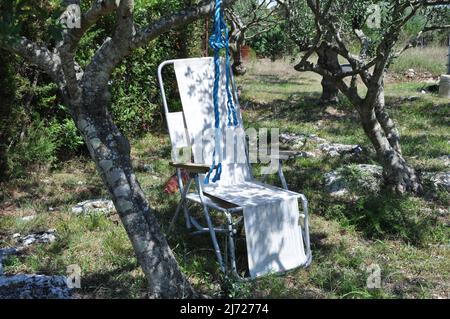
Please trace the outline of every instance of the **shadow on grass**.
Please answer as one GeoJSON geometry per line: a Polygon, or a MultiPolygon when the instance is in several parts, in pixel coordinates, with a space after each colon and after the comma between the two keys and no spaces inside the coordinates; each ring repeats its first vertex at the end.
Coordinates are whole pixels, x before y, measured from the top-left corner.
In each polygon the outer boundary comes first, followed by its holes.
{"type": "MultiPolygon", "coordinates": [[[[269,103],[259,103],[251,99],[241,98],[241,105],[245,105],[244,111],[248,109],[261,113],[270,115],[270,120],[287,120],[294,123],[316,123],[319,121],[327,120],[339,122],[345,121],[353,123],[358,119],[352,107],[350,107],[344,98],[340,99],[343,101],[336,104],[324,104],[320,102],[320,92],[315,92],[311,93],[297,93],[287,95],[286,99],[277,99],[269,103]]],[[[354,125],[350,125],[350,129],[354,129],[354,125]]]]}
{"type": "Polygon", "coordinates": [[[362,196],[354,202],[342,201],[329,202],[325,204],[328,208],[325,213],[326,217],[336,220],[344,227],[352,226],[368,239],[376,239],[383,240],[388,239],[401,240],[405,242],[419,247],[432,243],[444,243],[446,239],[446,231],[439,221],[436,215],[429,211],[424,210],[416,198],[409,196],[400,196],[394,195],[387,191],[377,195],[362,196]]]}
{"type": "Polygon", "coordinates": [[[423,134],[412,136],[408,134],[403,135],[401,139],[402,145],[403,150],[405,155],[410,156],[429,157],[433,158],[448,154],[445,151],[446,144],[449,143],[446,141],[450,138],[450,134],[438,134],[426,133],[424,132],[423,134]]]}
{"type": "MultiPolygon", "coordinates": [[[[448,127],[450,110],[450,104],[446,102],[439,102],[442,100],[431,100],[427,97],[420,96],[412,101],[404,97],[390,96],[386,96],[386,108],[392,112],[392,117],[399,120],[401,124],[407,125],[407,120],[410,115],[428,120],[429,126],[437,126],[448,127]]],[[[432,95],[433,98],[438,96],[432,95]]],[[[428,130],[431,127],[427,127],[428,130]]]]}
{"type": "Polygon", "coordinates": [[[147,283],[144,276],[133,276],[132,272],[139,267],[136,263],[130,263],[126,265],[109,271],[89,273],[81,277],[81,289],[76,291],[80,298],[103,298],[147,298],[147,293],[146,289],[147,283]]]}

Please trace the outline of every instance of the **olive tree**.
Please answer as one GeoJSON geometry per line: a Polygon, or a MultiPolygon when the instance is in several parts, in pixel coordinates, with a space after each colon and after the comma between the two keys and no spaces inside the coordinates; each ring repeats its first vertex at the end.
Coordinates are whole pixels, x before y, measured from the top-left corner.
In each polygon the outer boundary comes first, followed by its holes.
{"type": "MultiPolygon", "coordinates": [[[[305,1],[301,0],[277,0],[281,11],[286,23],[286,32],[289,38],[294,44],[300,52],[304,52],[308,50],[314,41],[316,35],[316,28],[314,16],[305,1]]],[[[323,45],[316,50],[317,60],[317,64],[327,68],[335,68],[339,65],[338,60],[338,53],[323,45]]],[[[338,89],[328,78],[322,76],[321,84],[322,90],[320,102],[324,104],[331,104],[339,102],[338,89]]],[[[330,32],[325,31],[323,35],[327,41],[331,41],[332,36],[330,32]]],[[[338,11],[335,15],[342,15],[342,12],[338,11]]],[[[341,21],[349,17],[345,17],[341,21]]],[[[337,11],[340,9],[336,7],[337,11]]]]}
{"type": "MultiPolygon", "coordinates": [[[[214,1],[202,1],[196,5],[164,17],[157,18],[149,25],[138,27],[133,20],[134,0],[94,0],[90,1],[72,0],[63,1],[49,1],[49,6],[57,4],[61,8],[63,27],[58,29],[59,36],[57,40],[44,43],[22,36],[19,28],[11,28],[6,35],[2,32],[1,39],[2,45],[8,50],[24,58],[30,63],[35,65],[48,75],[57,85],[64,104],[82,135],[106,187],[110,193],[119,216],[130,239],[139,263],[147,279],[149,295],[154,298],[164,297],[168,298],[194,296],[195,292],[180,270],[172,252],[161,230],[154,212],[146,198],[133,170],[130,157],[130,144],[125,136],[119,131],[110,114],[111,96],[108,84],[113,71],[119,63],[136,49],[144,46],[163,33],[173,28],[181,27],[201,17],[207,16],[214,9],[214,1]],[[105,38],[102,44],[96,51],[87,65],[81,67],[76,60],[76,51],[82,37],[105,16],[111,14],[115,15],[115,25],[110,36],[105,38]]],[[[22,16],[21,19],[48,19],[45,15],[39,16],[22,16]]],[[[229,5],[233,0],[225,0],[223,5],[229,5]]],[[[21,5],[26,1],[15,0],[21,5]]],[[[10,21],[12,25],[18,21],[10,21]]]]}
{"type": "Polygon", "coordinates": [[[232,68],[235,75],[241,75],[245,74],[246,70],[242,60],[241,51],[246,42],[271,29],[277,22],[274,18],[274,14],[276,11],[275,2],[271,0],[240,0],[225,10],[226,16],[231,25],[230,34],[230,47],[233,60],[232,68]]]}
{"type": "MultiPolygon", "coordinates": [[[[399,193],[410,192],[419,193],[422,188],[419,176],[413,167],[407,163],[402,153],[400,142],[400,135],[395,123],[386,110],[384,94],[384,77],[389,66],[402,50],[397,51],[400,33],[407,22],[421,10],[425,10],[431,6],[449,5],[449,0],[397,0],[392,2],[361,0],[354,1],[326,0],[298,0],[306,5],[313,17],[314,37],[309,43],[300,60],[294,68],[299,71],[311,71],[319,74],[342,92],[359,113],[362,125],[365,133],[373,145],[384,170],[384,176],[387,183],[391,188],[399,193]],[[341,68],[337,60],[328,65],[315,62],[310,59],[314,53],[319,54],[324,50],[330,50],[349,63],[350,68],[341,68]],[[349,38],[351,34],[359,43],[359,52],[351,52],[349,38]],[[375,11],[371,12],[366,9],[370,5],[375,5],[375,11]],[[368,27],[366,23],[368,18],[372,18],[368,27]]],[[[428,26],[424,25],[424,31],[428,26]]]]}

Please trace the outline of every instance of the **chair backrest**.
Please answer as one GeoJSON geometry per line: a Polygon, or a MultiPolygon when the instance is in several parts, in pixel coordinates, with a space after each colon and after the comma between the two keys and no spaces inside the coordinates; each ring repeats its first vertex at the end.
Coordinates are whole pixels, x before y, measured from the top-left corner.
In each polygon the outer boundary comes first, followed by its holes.
{"type": "MultiPolygon", "coordinates": [[[[174,160],[178,160],[178,150],[187,147],[191,149],[194,163],[202,163],[210,165],[212,161],[212,156],[214,149],[214,119],[213,96],[214,74],[214,62],[212,58],[196,58],[168,61],[173,63],[183,110],[183,112],[168,112],[166,107],[166,115],[172,146],[172,156],[174,160]]],[[[225,64],[222,60],[219,94],[219,100],[220,126],[222,134],[222,172],[221,179],[215,184],[222,185],[236,184],[251,179],[250,169],[247,161],[245,145],[246,140],[243,128],[241,115],[236,95],[233,96],[236,108],[237,116],[240,124],[236,127],[227,125],[228,121],[227,115],[225,77],[225,64]]]]}

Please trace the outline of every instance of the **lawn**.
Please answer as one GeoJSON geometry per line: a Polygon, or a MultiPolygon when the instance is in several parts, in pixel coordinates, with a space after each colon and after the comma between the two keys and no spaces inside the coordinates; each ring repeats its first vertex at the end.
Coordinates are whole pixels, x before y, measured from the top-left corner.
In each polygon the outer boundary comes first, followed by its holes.
{"type": "MultiPolygon", "coordinates": [[[[384,192],[339,198],[331,198],[323,187],[323,174],[350,162],[347,157],[302,158],[286,163],[285,171],[290,188],[307,195],[311,206],[311,234],[313,261],[309,268],[295,270],[280,276],[268,276],[254,281],[241,283],[225,280],[218,270],[209,238],[189,236],[180,218],[174,232],[166,235],[182,269],[198,290],[216,297],[312,298],[450,298],[449,194],[444,191],[434,196],[414,197],[398,197],[384,192]],[[381,288],[369,289],[365,282],[375,267],[381,270],[381,288]]],[[[81,288],[75,292],[79,298],[142,298],[146,296],[144,275],[138,266],[130,243],[117,215],[102,215],[76,216],[70,208],[82,200],[109,197],[92,163],[87,157],[70,159],[50,169],[36,167],[27,177],[1,186],[0,227],[0,247],[13,246],[12,234],[55,228],[58,240],[50,244],[35,245],[18,255],[4,259],[4,271],[7,275],[21,273],[65,274],[67,265],[78,264],[82,268],[81,288]],[[36,214],[36,218],[26,222],[20,217],[36,214]]],[[[345,100],[334,106],[322,106],[317,103],[320,93],[320,78],[312,74],[295,72],[287,60],[273,62],[260,60],[249,63],[247,75],[238,79],[244,118],[247,127],[279,127],[281,132],[317,135],[332,142],[360,145],[369,151],[358,162],[377,163],[372,149],[360,126],[357,114],[345,100]]],[[[410,81],[406,83],[392,80],[386,84],[386,99],[389,111],[399,126],[404,153],[409,162],[422,171],[440,171],[449,170],[436,158],[450,154],[449,102],[433,94],[420,92],[425,83],[410,81]]],[[[180,196],[164,194],[162,187],[173,172],[169,165],[170,145],[166,131],[163,125],[141,138],[132,141],[132,157],[138,178],[165,232],[180,196]]],[[[274,175],[268,181],[280,185],[274,175]]],[[[242,261],[246,258],[242,252],[237,258],[242,261]]],[[[305,151],[315,147],[308,142],[305,151]]]]}

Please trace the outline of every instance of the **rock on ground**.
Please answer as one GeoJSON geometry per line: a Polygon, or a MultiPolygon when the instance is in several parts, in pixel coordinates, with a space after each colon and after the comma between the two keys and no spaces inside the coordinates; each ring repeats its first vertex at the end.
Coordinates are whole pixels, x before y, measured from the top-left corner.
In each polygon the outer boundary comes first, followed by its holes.
{"type": "Polygon", "coordinates": [[[350,165],[339,168],[324,175],[325,186],[330,195],[338,197],[348,194],[351,189],[356,189],[375,193],[379,191],[383,182],[382,167],[377,165],[361,164],[356,165],[350,165]]]}
{"type": "Polygon", "coordinates": [[[72,212],[75,214],[84,214],[101,213],[106,214],[113,213],[115,212],[115,208],[113,202],[110,200],[102,199],[98,199],[96,200],[87,200],[79,203],[72,207],[72,212]]]}
{"type": "Polygon", "coordinates": [[[30,246],[34,244],[41,244],[50,243],[56,240],[56,229],[48,229],[50,230],[30,234],[23,236],[19,233],[12,234],[12,238],[19,244],[15,247],[7,248],[0,248],[0,277],[3,272],[3,267],[2,263],[5,256],[21,253],[25,249],[30,246]]]}
{"type": "Polygon", "coordinates": [[[360,154],[363,150],[361,146],[357,145],[353,145],[334,143],[323,143],[318,146],[318,147],[322,152],[332,157],[334,157],[349,153],[360,154]]]}
{"type": "MultiPolygon", "coordinates": [[[[365,164],[355,164],[341,167],[328,173],[324,174],[324,178],[326,190],[333,196],[341,196],[349,193],[351,189],[363,192],[370,192],[375,193],[379,191],[383,182],[383,171],[382,166],[365,164]]],[[[433,186],[433,191],[444,190],[450,192],[450,171],[448,172],[424,172],[422,175],[424,181],[428,181],[433,186]]]]}
{"type": "Polygon", "coordinates": [[[445,166],[450,166],[450,155],[444,155],[437,158],[437,159],[442,162],[445,166]]]}
{"type": "Polygon", "coordinates": [[[48,229],[50,230],[34,233],[33,233],[23,236],[17,233],[13,235],[13,239],[16,239],[23,247],[27,247],[33,244],[38,243],[50,243],[56,240],[56,230],[54,229],[48,229]]]}
{"type": "Polygon", "coordinates": [[[450,171],[448,172],[432,172],[424,173],[423,175],[424,179],[428,179],[429,180],[433,187],[434,191],[441,190],[445,190],[449,192],[450,192],[450,171]]]}
{"type": "Polygon", "coordinates": [[[20,275],[8,276],[0,276],[0,299],[72,299],[71,290],[67,285],[65,276],[54,276],[38,275],[18,274],[20,275]]]}
{"type": "Polygon", "coordinates": [[[279,137],[281,143],[288,144],[290,144],[294,149],[303,147],[306,143],[308,141],[310,141],[314,143],[323,143],[328,142],[324,139],[319,137],[319,136],[312,134],[305,134],[285,133],[281,133],[279,137]]]}
{"type": "Polygon", "coordinates": [[[32,220],[36,218],[36,215],[28,215],[30,216],[25,216],[20,218],[20,220],[24,221],[28,221],[32,220]]]}

